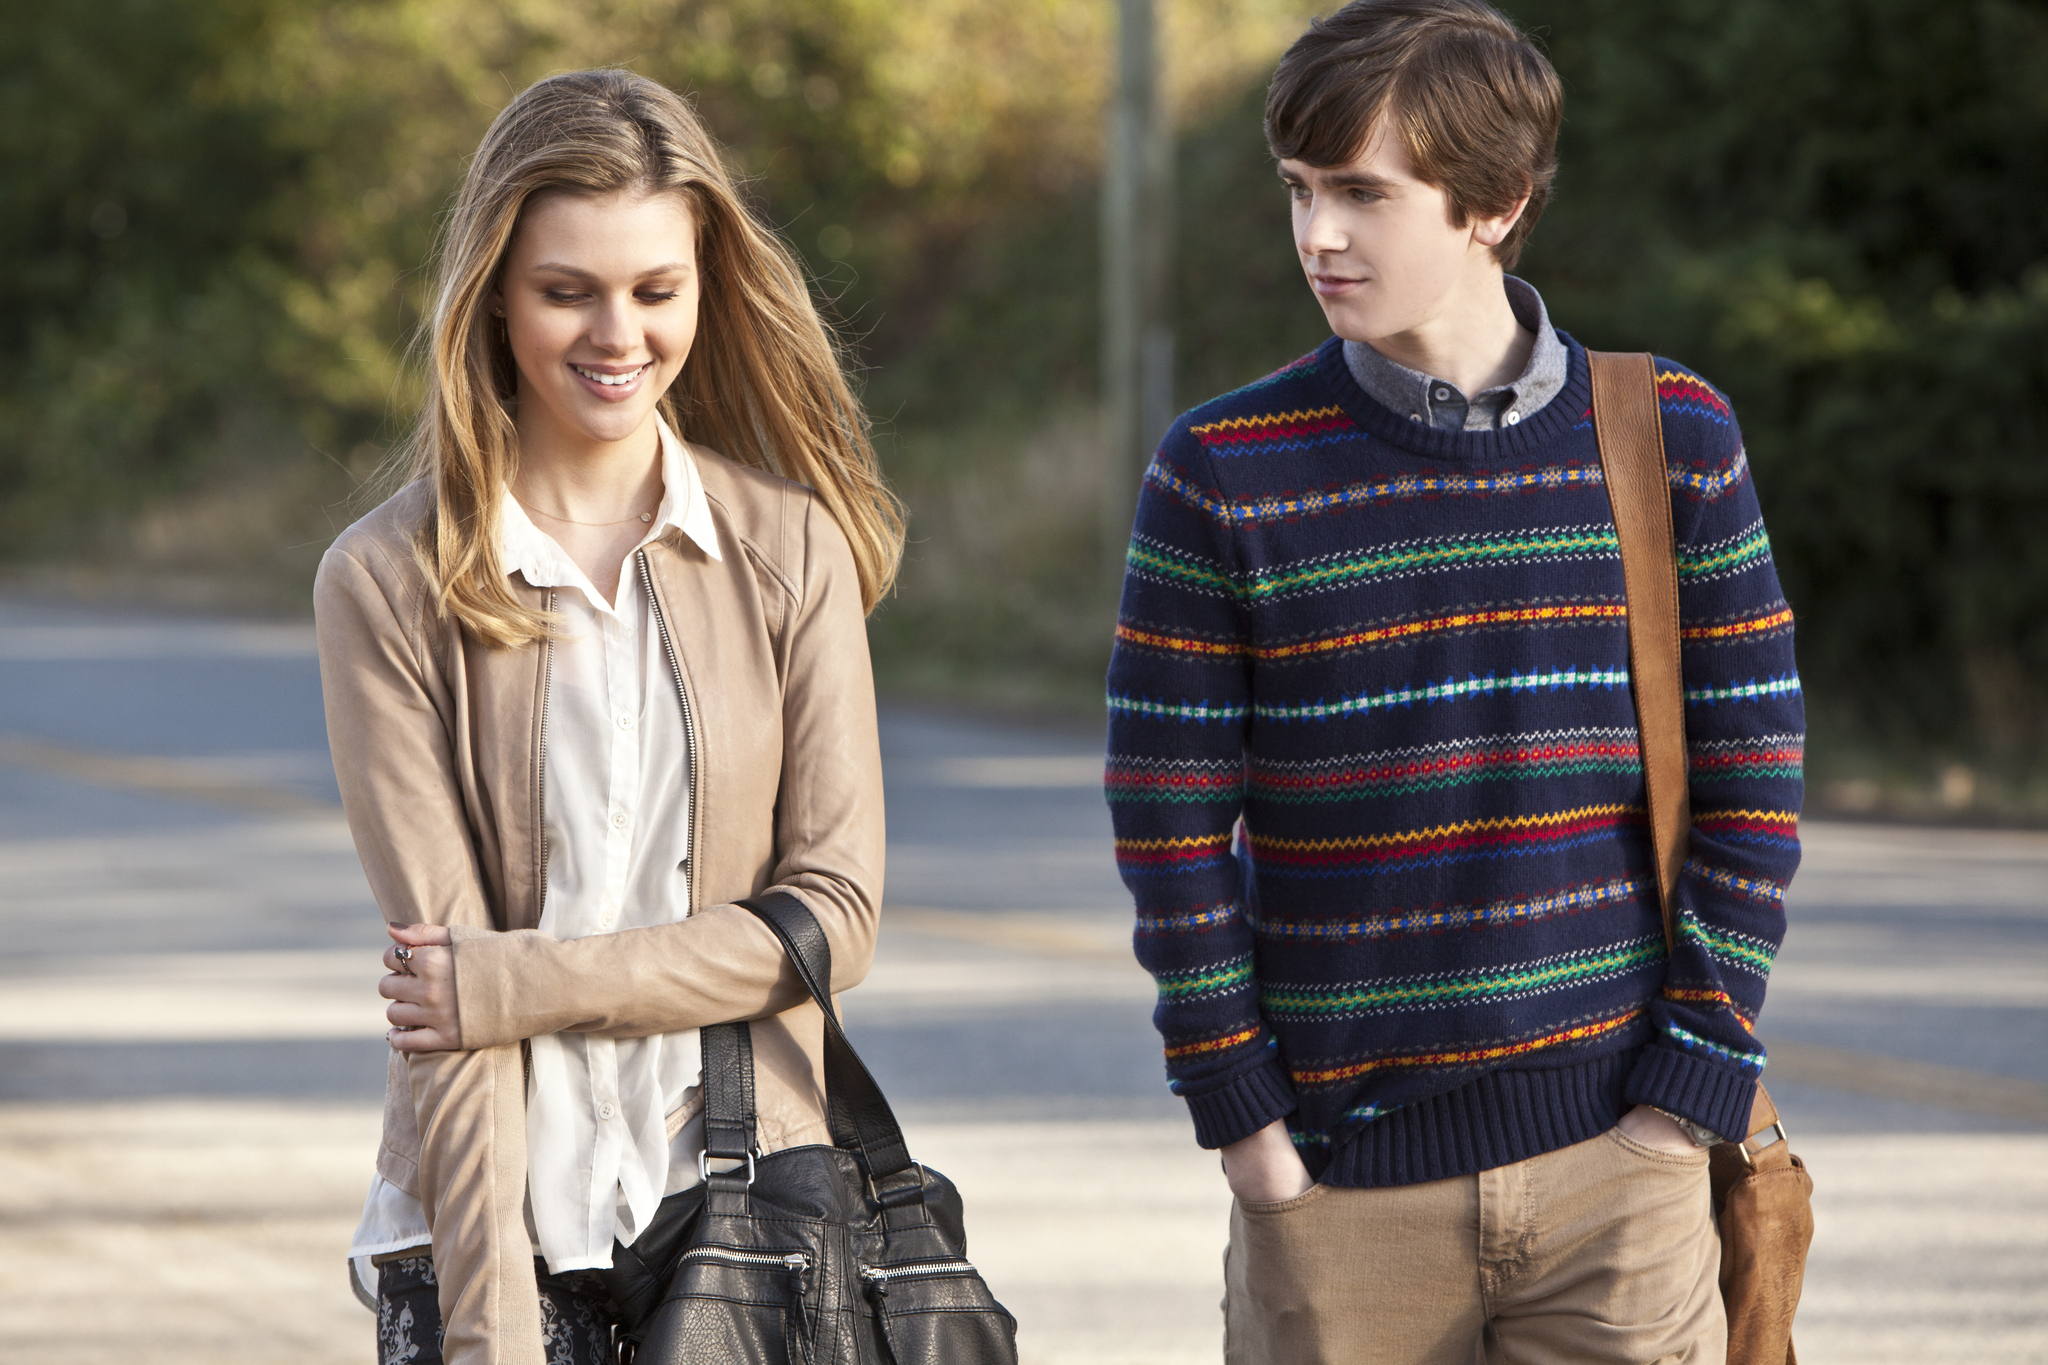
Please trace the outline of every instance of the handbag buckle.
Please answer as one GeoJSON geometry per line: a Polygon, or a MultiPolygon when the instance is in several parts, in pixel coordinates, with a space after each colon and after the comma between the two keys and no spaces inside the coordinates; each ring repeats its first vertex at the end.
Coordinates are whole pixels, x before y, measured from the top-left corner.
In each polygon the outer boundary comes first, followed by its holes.
{"type": "Polygon", "coordinates": [[[1746,1166],[1755,1170],[1755,1157],[1768,1148],[1782,1141],[1788,1141],[1789,1137],[1781,1120],[1776,1120],[1744,1140],[1738,1147],[1746,1166]]]}
{"type": "MultiPolygon", "coordinates": [[[[714,1155],[706,1149],[698,1154],[698,1165],[701,1178],[708,1185],[713,1175],[729,1175],[735,1173],[739,1168],[737,1163],[743,1158],[727,1156],[721,1156],[717,1159],[731,1161],[736,1164],[714,1173],[709,1164],[714,1155]]],[[[756,1151],[750,1150],[744,1154],[746,1173],[746,1185],[750,1187],[754,1183],[756,1174],[756,1151]]]]}

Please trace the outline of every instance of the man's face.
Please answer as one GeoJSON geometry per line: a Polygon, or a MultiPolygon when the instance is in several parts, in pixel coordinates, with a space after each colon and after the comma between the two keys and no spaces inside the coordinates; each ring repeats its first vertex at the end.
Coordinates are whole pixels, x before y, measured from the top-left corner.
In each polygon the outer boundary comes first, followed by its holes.
{"type": "Polygon", "coordinates": [[[1301,263],[1333,332],[1345,339],[1370,344],[1414,332],[1452,312],[1465,287],[1493,274],[1488,244],[1479,240],[1491,225],[1476,222],[1454,227],[1444,191],[1417,178],[1399,137],[1388,136],[1382,123],[1355,160],[1337,167],[1315,167],[1293,159],[1280,161],[1280,174],[1291,195],[1294,238],[1301,263]]]}

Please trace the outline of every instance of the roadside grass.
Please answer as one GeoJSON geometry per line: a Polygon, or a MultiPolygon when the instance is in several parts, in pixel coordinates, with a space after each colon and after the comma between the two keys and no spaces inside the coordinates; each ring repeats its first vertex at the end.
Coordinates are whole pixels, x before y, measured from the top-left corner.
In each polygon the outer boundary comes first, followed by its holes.
{"type": "Polygon", "coordinates": [[[116,607],[238,614],[301,616],[310,615],[312,582],[322,554],[337,534],[374,505],[358,476],[310,451],[304,458],[247,463],[212,480],[126,511],[103,511],[80,527],[74,551],[0,566],[0,589],[13,595],[116,607]]]}
{"type": "Polygon", "coordinates": [[[909,508],[909,539],[896,593],[878,609],[869,627],[879,685],[901,694],[1067,718],[1100,717],[1121,564],[1105,565],[1100,531],[1105,456],[1098,408],[1073,402],[1039,424],[984,418],[941,431],[883,433],[883,458],[891,478],[909,508]]]}

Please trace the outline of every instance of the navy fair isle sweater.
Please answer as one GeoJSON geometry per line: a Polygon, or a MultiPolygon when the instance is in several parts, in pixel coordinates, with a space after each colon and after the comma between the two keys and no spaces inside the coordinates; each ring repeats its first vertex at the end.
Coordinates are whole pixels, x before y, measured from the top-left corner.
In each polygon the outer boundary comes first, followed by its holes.
{"type": "Polygon", "coordinates": [[[1437,431],[1384,408],[1357,387],[1335,339],[1287,369],[1182,416],[1147,470],[1132,540],[1109,684],[1109,794],[1121,872],[1137,903],[1137,955],[1155,978],[1171,1088],[1189,1103],[1200,1143],[1220,1147],[1285,1116],[1311,1172],[1340,1186],[1402,1185],[1485,1170],[1596,1136],[1641,1102],[1730,1134],[1744,1130],[1765,1053],[1753,1036],[1797,858],[1804,720],[1791,631],[1738,429],[1726,399],[1682,366],[1655,362],[1677,534],[1693,826],[1679,893],[1679,946],[1666,957],[1631,694],[1623,574],[1593,429],[1585,350],[1567,337],[1571,371],[1560,395],[1518,425],[1491,432],[1437,431]]]}

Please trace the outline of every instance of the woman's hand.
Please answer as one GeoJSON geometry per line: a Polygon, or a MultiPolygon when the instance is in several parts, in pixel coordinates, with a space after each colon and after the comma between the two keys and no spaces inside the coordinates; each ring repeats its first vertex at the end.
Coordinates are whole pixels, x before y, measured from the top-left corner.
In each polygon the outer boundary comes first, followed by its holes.
{"type": "Polygon", "coordinates": [[[448,927],[428,924],[408,925],[386,924],[394,943],[382,959],[389,974],[381,980],[378,993],[392,1002],[385,1014],[393,1026],[386,1036],[393,1049],[404,1052],[458,1050],[462,1047],[453,977],[452,937],[448,927]],[[398,956],[401,949],[407,950],[408,958],[398,956]]]}
{"type": "Polygon", "coordinates": [[[1294,1198],[1312,1188],[1315,1183],[1297,1152],[1284,1120],[1278,1120],[1244,1139],[1221,1148],[1223,1167],[1230,1190],[1241,1204],[1275,1203],[1294,1198]]]}

